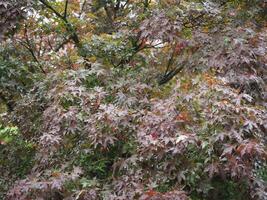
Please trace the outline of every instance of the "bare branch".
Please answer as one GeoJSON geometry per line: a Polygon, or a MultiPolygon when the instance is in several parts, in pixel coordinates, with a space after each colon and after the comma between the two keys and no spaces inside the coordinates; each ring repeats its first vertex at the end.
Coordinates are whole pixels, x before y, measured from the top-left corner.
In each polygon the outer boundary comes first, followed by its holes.
{"type": "Polygon", "coordinates": [[[65,20],[67,17],[68,3],[70,1],[66,0],[65,4],[64,15],[65,20]]]}

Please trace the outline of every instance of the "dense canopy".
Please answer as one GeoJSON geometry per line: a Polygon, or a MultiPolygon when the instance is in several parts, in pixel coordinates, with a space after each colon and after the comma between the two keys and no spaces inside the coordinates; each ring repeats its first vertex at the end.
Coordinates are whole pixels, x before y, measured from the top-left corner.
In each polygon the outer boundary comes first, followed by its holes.
{"type": "Polygon", "coordinates": [[[247,200],[267,200],[267,0],[0,0],[0,199],[13,200],[95,200],[100,199],[113,200],[247,200]]]}

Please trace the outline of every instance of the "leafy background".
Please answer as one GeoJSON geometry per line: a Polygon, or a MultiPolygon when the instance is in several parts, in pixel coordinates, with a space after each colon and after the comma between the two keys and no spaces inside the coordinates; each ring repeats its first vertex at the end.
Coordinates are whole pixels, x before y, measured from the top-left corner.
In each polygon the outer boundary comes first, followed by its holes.
{"type": "Polygon", "coordinates": [[[53,1],[44,0],[32,1],[0,0],[0,114],[0,198],[9,200],[45,199],[85,200],[96,199],[141,199],[145,200],[168,199],[186,200],[215,199],[229,200],[234,199],[267,199],[266,133],[267,117],[266,107],[267,93],[267,68],[267,29],[266,25],[267,2],[263,0],[171,0],[166,1],[142,0],[79,0],[53,1]]]}

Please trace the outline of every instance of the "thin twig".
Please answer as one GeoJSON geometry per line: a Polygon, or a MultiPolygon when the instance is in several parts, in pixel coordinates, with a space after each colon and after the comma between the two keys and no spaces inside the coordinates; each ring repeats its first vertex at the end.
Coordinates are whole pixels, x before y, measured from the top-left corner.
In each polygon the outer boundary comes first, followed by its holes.
{"type": "Polygon", "coordinates": [[[23,45],[23,42],[22,44],[27,50],[28,48],[28,50],[32,56],[34,60],[38,65],[38,66],[43,73],[46,74],[46,72],[43,68],[41,64],[36,56],[30,41],[28,37],[27,30],[27,29],[25,26],[24,34],[26,42],[24,43],[27,45],[23,45]]]}

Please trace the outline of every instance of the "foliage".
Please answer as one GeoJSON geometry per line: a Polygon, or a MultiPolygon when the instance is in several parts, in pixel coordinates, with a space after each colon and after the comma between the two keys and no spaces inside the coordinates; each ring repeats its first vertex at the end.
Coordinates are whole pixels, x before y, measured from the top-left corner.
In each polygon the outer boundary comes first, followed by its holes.
{"type": "Polygon", "coordinates": [[[0,170],[1,171],[0,176],[0,197],[3,198],[3,191],[6,191],[8,189],[7,187],[14,183],[15,180],[23,178],[28,174],[32,166],[34,153],[34,148],[35,148],[33,144],[24,140],[19,133],[17,127],[5,127],[1,125],[0,128],[0,147],[1,157],[0,161],[1,165],[0,170]]]}
{"type": "Polygon", "coordinates": [[[0,196],[9,200],[38,199],[142,199],[146,200],[163,199],[266,199],[266,146],[267,118],[266,114],[267,86],[267,35],[266,18],[267,2],[256,0],[169,0],[163,1],[145,0],[129,1],[113,0],[105,1],[71,0],[59,1],[37,0],[22,4],[18,1],[0,1],[0,15],[7,16],[0,34],[4,35],[0,50],[0,100],[1,124],[7,124],[0,127],[0,147],[1,157],[0,196]]]}
{"type": "Polygon", "coordinates": [[[0,35],[0,39],[2,39],[4,35],[5,34],[15,28],[18,22],[24,17],[25,13],[23,7],[27,2],[28,1],[24,1],[10,0],[12,1],[6,0],[1,0],[0,3],[0,13],[1,19],[0,24],[1,28],[0,35]]]}

